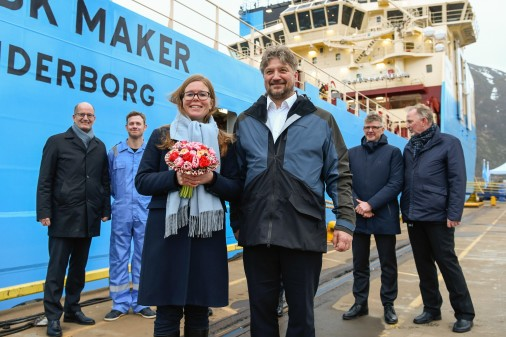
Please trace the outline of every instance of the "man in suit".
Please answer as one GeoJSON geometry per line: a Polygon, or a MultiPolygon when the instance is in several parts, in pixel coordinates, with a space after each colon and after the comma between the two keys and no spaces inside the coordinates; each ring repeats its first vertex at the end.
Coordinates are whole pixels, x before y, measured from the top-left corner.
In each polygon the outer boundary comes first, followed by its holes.
{"type": "Polygon", "coordinates": [[[47,336],[61,336],[60,316],[64,313],[64,322],[91,325],[95,324],[94,320],[84,315],[79,304],[81,292],[85,284],[85,270],[92,238],[100,235],[100,221],[106,222],[111,217],[110,192],[107,153],[104,143],[94,135],[92,128],[96,118],[93,106],[85,101],[74,106],[73,125],[65,132],[51,136],[44,145],[37,189],[37,220],[44,226],[48,227],[49,260],[44,291],[44,310],[48,321],[47,336]],[[65,288],[65,299],[63,307],[60,302],[64,286],[65,273],[68,265],[68,273],[65,288]]]}

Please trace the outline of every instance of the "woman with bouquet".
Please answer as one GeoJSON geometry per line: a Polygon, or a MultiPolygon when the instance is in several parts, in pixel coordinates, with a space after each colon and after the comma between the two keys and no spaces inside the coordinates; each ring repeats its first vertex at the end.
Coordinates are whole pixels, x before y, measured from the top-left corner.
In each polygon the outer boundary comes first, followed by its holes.
{"type": "Polygon", "coordinates": [[[180,319],[185,316],[184,337],[209,336],[208,307],[222,307],[228,305],[228,269],[225,230],[225,200],[233,201],[239,199],[242,188],[238,173],[232,136],[218,129],[212,115],[217,110],[215,92],[209,80],[201,75],[191,75],[171,96],[170,101],[178,106],[178,112],[171,124],[156,129],[150,137],[135,180],[136,187],[139,193],[152,196],[146,228],[139,289],[139,303],[145,305],[157,305],[157,314],[154,325],[154,336],[180,336],[180,319]],[[173,164],[178,160],[184,160],[184,165],[177,167],[173,164]],[[217,165],[212,165],[214,152],[216,153],[217,165]]]}

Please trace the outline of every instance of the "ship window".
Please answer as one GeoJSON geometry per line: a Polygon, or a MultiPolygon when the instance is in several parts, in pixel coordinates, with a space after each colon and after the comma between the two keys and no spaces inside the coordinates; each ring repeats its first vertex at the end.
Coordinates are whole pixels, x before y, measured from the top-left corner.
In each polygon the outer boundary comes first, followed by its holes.
{"type": "Polygon", "coordinates": [[[405,42],[405,51],[409,52],[413,50],[414,48],[414,42],[405,42]]]}
{"type": "Polygon", "coordinates": [[[327,19],[328,25],[334,25],[338,23],[339,6],[337,5],[333,6],[331,6],[327,7],[327,19]]]}
{"type": "Polygon", "coordinates": [[[441,23],[442,21],[442,6],[430,6],[429,8],[430,14],[430,18],[433,24],[434,23],[441,23]]]}
{"type": "Polygon", "coordinates": [[[360,11],[356,10],[355,11],[353,17],[353,19],[351,25],[352,28],[356,28],[360,30],[361,28],[364,16],[364,13],[360,11]]]}
{"type": "Polygon", "coordinates": [[[250,54],[249,49],[249,45],[247,41],[240,43],[240,53],[245,56],[249,56],[250,54]]]}
{"type": "Polygon", "coordinates": [[[293,33],[297,31],[297,26],[295,16],[295,14],[284,15],[284,19],[286,23],[286,27],[287,26],[290,33],[293,33]]]}
{"type": "Polygon", "coordinates": [[[426,72],[428,73],[432,73],[433,69],[432,64],[427,64],[426,67],[426,72]]]}
{"type": "Polygon", "coordinates": [[[325,18],[325,13],[324,8],[320,8],[312,10],[312,14],[313,24],[314,28],[318,28],[326,25],[325,18]]]}
{"type": "Polygon", "coordinates": [[[352,9],[352,8],[347,6],[343,6],[343,10],[341,23],[345,25],[349,25],[351,19],[352,9]]]}
{"type": "Polygon", "coordinates": [[[260,44],[260,40],[259,38],[255,38],[254,41],[254,54],[257,55],[261,55],[262,52],[262,48],[260,44]]]}
{"type": "Polygon", "coordinates": [[[312,64],[317,64],[317,57],[313,57],[312,60],[312,64]]]}
{"type": "Polygon", "coordinates": [[[282,44],[284,44],[285,37],[284,36],[283,31],[277,31],[279,32],[274,32],[274,34],[273,32],[274,40],[282,44]]]}
{"type": "Polygon", "coordinates": [[[335,56],[335,60],[337,61],[341,60],[341,53],[336,53],[335,56]]]}
{"type": "Polygon", "coordinates": [[[447,21],[460,21],[464,4],[462,3],[457,3],[453,4],[447,4],[447,21]]]}
{"type": "Polygon", "coordinates": [[[399,109],[403,108],[407,106],[413,106],[417,104],[422,102],[422,98],[421,94],[407,94],[405,95],[398,95],[391,96],[389,97],[390,109],[399,109]]]}
{"type": "Polygon", "coordinates": [[[309,14],[309,11],[303,11],[305,12],[301,12],[297,13],[298,20],[299,24],[299,29],[302,31],[307,30],[312,28],[309,14]]]}
{"type": "Polygon", "coordinates": [[[262,36],[262,38],[263,46],[266,47],[270,46],[272,43],[271,44],[271,40],[270,38],[266,36],[262,36]]]}
{"type": "Polygon", "coordinates": [[[403,14],[401,11],[397,10],[387,11],[387,19],[391,24],[395,26],[403,23],[403,14]]]}

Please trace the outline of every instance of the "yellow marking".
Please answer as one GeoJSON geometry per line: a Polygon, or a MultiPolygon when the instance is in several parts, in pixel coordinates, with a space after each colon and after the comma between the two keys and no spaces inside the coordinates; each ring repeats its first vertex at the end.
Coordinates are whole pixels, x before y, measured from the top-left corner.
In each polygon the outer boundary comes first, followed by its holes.
{"type": "Polygon", "coordinates": [[[410,273],[402,272],[398,272],[398,274],[400,274],[410,276],[414,276],[418,277],[418,274],[410,273]]]}
{"type": "MultiPolygon", "coordinates": [[[[45,280],[37,281],[8,287],[0,288],[0,301],[2,301],[25,296],[40,293],[44,291],[44,286],[45,280]]],[[[90,282],[109,278],[109,268],[105,268],[101,269],[86,272],[85,281],[90,282]]],[[[237,244],[231,244],[227,246],[227,252],[230,252],[243,249],[237,244]]]]}
{"type": "Polygon", "coordinates": [[[246,278],[242,278],[238,279],[229,283],[230,286],[236,285],[238,284],[246,281],[246,278]]]}
{"type": "Polygon", "coordinates": [[[219,308],[219,309],[224,311],[228,313],[226,314],[235,314],[239,311],[233,309],[229,307],[223,307],[219,308]]]}
{"type": "MultiPolygon", "coordinates": [[[[462,260],[481,239],[495,226],[498,221],[506,212],[506,210],[505,210],[492,222],[491,226],[488,226],[484,232],[480,235],[468,246],[464,250],[458,257],[459,260],[462,260]]],[[[422,302],[421,295],[418,295],[409,305],[409,307],[414,308],[421,306],[422,302]]],[[[439,272],[439,276],[438,279],[440,283],[442,280],[442,276],[439,272]]]]}

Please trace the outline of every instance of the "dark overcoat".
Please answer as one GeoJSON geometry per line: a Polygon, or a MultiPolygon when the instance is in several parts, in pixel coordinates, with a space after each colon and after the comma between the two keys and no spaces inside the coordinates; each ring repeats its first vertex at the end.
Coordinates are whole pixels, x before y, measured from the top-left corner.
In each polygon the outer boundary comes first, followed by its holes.
{"type": "Polygon", "coordinates": [[[100,139],[94,137],[86,148],[82,140],[69,128],[66,132],[51,136],[47,141],[43,150],[37,190],[37,220],[50,218],[51,224],[48,228],[48,235],[55,237],[69,237],[82,238],[100,236],[101,218],[111,216],[110,185],[106,147],[100,139]]]}
{"type": "MultiPolygon", "coordinates": [[[[157,147],[163,134],[167,132],[169,128],[159,128],[153,131],[147,145],[135,179],[136,187],[140,194],[153,196],[150,203],[142,256],[138,303],[144,305],[191,305],[220,307],[228,305],[228,267],[225,229],[213,233],[211,238],[192,238],[188,236],[188,226],[179,229],[177,234],[164,239],[166,206],[168,193],[179,189],[174,171],[169,170],[164,160],[167,149],[162,150],[157,147]]],[[[234,201],[240,197],[242,185],[238,175],[238,168],[233,145],[229,147],[226,156],[221,158],[220,174],[215,174],[215,181],[205,189],[220,198],[225,209],[224,200],[234,201]]]]}
{"type": "Polygon", "coordinates": [[[398,196],[402,189],[403,183],[403,159],[400,149],[394,146],[388,144],[387,137],[383,134],[378,142],[368,142],[364,136],[362,139],[361,145],[351,148],[349,152],[350,169],[353,175],[353,196],[355,207],[358,203],[356,199],[368,202],[371,205],[374,216],[370,218],[365,218],[358,214],[355,232],[363,234],[381,234],[394,235],[400,233],[400,216],[398,196]]]}
{"type": "Polygon", "coordinates": [[[409,141],[404,150],[404,160],[405,182],[401,198],[401,208],[403,221],[446,222],[447,220],[460,221],[463,214],[466,190],[466,171],[464,153],[459,138],[441,132],[438,126],[433,136],[414,158],[412,145],[409,141]]]}

